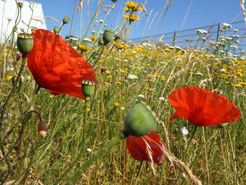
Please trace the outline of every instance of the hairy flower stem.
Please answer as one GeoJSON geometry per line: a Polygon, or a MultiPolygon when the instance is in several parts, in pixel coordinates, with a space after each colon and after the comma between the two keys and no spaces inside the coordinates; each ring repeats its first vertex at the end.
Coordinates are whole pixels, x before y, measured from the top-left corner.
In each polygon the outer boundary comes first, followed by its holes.
{"type": "Polygon", "coordinates": [[[121,140],[125,138],[122,133],[109,141],[107,145],[105,146],[100,150],[93,156],[80,167],[67,182],[66,185],[71,185],[75,184],[76,181],[86,169],[100,157],[101,157],[108,153],[114,145],[118,144],[121,140]]]}
{"type": "Polygon", "coordinates": [[[64,23],[62,22],[58,32],[57,34],[59,35],[64,25],[64,23]]]}
{"type": "Polygon", "coordinates": [[[87,121],[86,123],[87,119],[87,114],[88,116],[87,112],[88,104],[90,98],[89,97],[85,97],[84,113],[83,128],[82,144],[82,146],[81,150],[85,149],[84,148],[85,143],[85,139],[87,124],[86,126],[87,121]]]}
{"type": "Polygon", "coordinates": [[[89,97],[85,97],[84,113],[83,122],[83,129],[82,142],[82,146],[78,155],[75,160],[74,160],[70,166],[61,176],[54,184],[54,185],[58,185],[65,177],[71,169],[75,166],[82,156],[82,155],[84,152],[85,137],[86,131],[86,127],[87,115],[87,111],[88,103],[90,98],[89,97]]]}
{"type": "Polygon", "coordinates": [[[28,58],[24,57],[22,59],[22,64],[19,71],[18,75],[17,75],[16,79],[14,79],[12,88],[9,94],[3,102],[5,102],[1,105],[0,110],[0,133],[1,131],[1,127],[3,119],[3,116],[4,114],[9,101],[13,95],[14,95],[16,91],[17,83],[20,81],[21,75],[24,70],[25,64],[27,59],[28,58]]]}

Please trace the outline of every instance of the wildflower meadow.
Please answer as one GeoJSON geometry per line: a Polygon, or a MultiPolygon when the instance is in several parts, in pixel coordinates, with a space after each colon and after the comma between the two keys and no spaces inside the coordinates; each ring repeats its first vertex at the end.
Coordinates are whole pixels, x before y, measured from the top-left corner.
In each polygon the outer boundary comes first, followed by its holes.
{"type": "MultiPolygon", "coordinates": [[[[5,41],[0,44],[0,183],[5,185],[20,184],[46,185],[71,184],[127,184],[131,185],[144,184],[196,184],[241,185],[246,184],[246,107],[246,60],[244,51],[236,52],[244,35],[237,35],[238,30],[226,23],[220,24],[220,34],[215,42],[210,39],[211,29],[206,30],[198,29],[194,40],[187,39],[187,44],[180,46],[167,44],[162,39],[165,35],[155,40],[144,40],[137,43],[130,40],[129,35],[143,16],[148,16],[148,9],[137,1],[126,1],[123,8],[118,6],[119,0],[107,0],[103,19],[98,19],[98,12],[106,0],[100,0],[86,31],[79,36],[68,34],[64,38],[59,35],[64,27],[69,27],[74,18],[65,15],[60,25],[51,30],[40,29],[27,25],[33,31],[17,32],[19,21],[21,14],[18,14],[12,31],[5,41]],[[121,11],[121,21],[112,29],[107,28],[107,22],[112,11],[121,11]],[[195,47],[189,47],[189,42],[196,42],[195,47]]],[[[84,0],[79,0],[75,6],[81,11],[84,0]]],[[[16,0],[18,11],[22,11],[23,3],[16,0]]],[[[165,13],[172,4],[170,0],[165,13]]]]}

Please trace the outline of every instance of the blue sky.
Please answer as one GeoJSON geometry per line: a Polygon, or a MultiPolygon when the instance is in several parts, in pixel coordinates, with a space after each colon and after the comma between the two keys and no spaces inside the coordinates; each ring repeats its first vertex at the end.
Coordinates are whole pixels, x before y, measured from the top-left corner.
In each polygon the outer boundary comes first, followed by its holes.
{"type": "MultiPolygon", "coordinates": [[[[215,21],[217,23],[229,23],[243,20],[242,12],[239,0],[173,0],[173,3],[167,12],[166,16],[163,16],[163,10],[166,5],[166,0],[148,0],[146,6],[148,12],[149,18],[145,16],[143,11],[140,16],[142,18],[134,24],[127,38],[134,38],[148,35],[159,34],[169,32],[178,31],[191,28],[210,25],[215,21]]],[[[37,2],[42,4],[44,15],[47,16],[53,17],[61,21],[64,16],[72,17],[74,2],[74,0],[37,0],[37,2]]],[[[89,0],[89,8],[87,5],[88,0],[84,0],[84,7],[82,11],[82,25],[81,22],[81,14],[75,13],[72,30],[71,33],[79,38],[81,26],[82,26],[82,35],[84,34],[93,15],[98,5],[98,0],[89,0]]],[[[119,0],[115,4],[116,10],[112,10],[110,14],[106,19],[105,23],[107,24],[105,28],[113,29],[125,20],[122,16],[124,7],[127,0],[119,0]]],[[[59,26],[59,23],[51,19],[46,19],[47,29],[52,30],[54,26],[59,26]]],[[[69,34],[71,25],[71,22],[63,27],[61,35],[64,36],[69,34]]],[[[105,13],[101,8],[100,13],[96,20],[104,19],[105,13]]],[[[103,6],[108,5],[114,5],[110,0],[105,0],[103,6]]],[[[147,0],[137,0],[136,3],[143,3],[147,0]]],[[[99,24],[96,27],[92,26],[92,30],[98,30],[99,24]]],[[[77,0],[76,9],[79,1],[77,0]]],[[[92,34],[89,32],[88,37],[92,34]]]]}

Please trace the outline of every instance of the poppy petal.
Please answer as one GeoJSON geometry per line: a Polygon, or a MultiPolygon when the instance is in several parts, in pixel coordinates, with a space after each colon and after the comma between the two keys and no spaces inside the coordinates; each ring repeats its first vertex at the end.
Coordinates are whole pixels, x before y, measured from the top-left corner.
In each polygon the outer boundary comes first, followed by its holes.
{"type": "Polygon", "coordinates": [[[240,110],[233,104],[224,96],[215,93],[198,87],[182,87],[173,91],[168,97],[168,99],[171,104],[176,110],[177,112],[173,115],[171,119],[176,119],[180,116],[188,120],[195,125],[200,126],[208,126],[215,125],[228,122],[233,122],[238,120],[241,114],[240,110]]]}
{"type": "Polygon", "coordinates": [[[128,150],[133,158],[136,160],[143,161],[150,161],[147,150],[145,140],[148,144],[150,146],[153,160],[154,163],[161,163],[164,158],[164,154],[161,149],[160,147],[163,146],[161,147],[165,148],[165,144],[161,142],[160,141],[160,136],[154,131],[153,131],[148,134],[148,135],[140,137],[130,136],[132,135],[127,136],[127,146],[128,150]]]}
{"type": "Polygon", "coordinates": [[[90,80],[96,82],[96,75],[91,66],[79,53],[75,50],[61,37],[53,32],[47,30],[37,29],[32,33],[34,36],[34,46],[32,51],[27,55],[28,61],[28,67],[37,83],[44,88],[48,89],[54,94],[67,94],[78,98],[85,99],[81,89],[81,81],[86,80],[90,80]]]}

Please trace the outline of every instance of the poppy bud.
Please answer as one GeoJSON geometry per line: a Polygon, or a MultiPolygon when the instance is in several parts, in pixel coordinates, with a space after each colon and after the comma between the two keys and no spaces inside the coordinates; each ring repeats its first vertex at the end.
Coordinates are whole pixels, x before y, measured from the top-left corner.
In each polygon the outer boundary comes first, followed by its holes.
{"type": "Polygon", "coordinates": [[[158,122],[152,111],[151,111],[149,107],[142,103],[138,103],[140,104],[136,104],[128,113],[125,118],[124,123],[125,128],[124,128],[123,132],[125,136],[126,136],[130,135],[139,137],[142,136],[146,135],[152,131],[156,128],[158,122]]]}
{"type": "Polygon", "coordinates": [[[95,82],[93,81],[88,80],[84,80],[83,82],[82,80],[82,91],[85,97],[89,97],[93,95],[94,94],[95,86],[95,82]]]}
{"type": "Polygon", "coordinates": [[[60,30],[59,27],[55,26],[53,29],[54,33],[59,33],[60,30]]]}
{"type": "Polygon", "coordinates": [[[18,5],[19,8],[22,8],[23,7],[23,3],[21,2],[19,2],[18,5]]]}
{"type": "Polygon", "coordinates": [[[70,18],[67,16],[66,15],[63,19],[63,24],[65,24],[69,22],[70,18]]]}
{"type": "Polygon", "coordinates": [[[104,45],[104,42],[102,37],[101,36],[98,40],[98,44],[100,45],[104,45]]]}
{"type": "Polygon", "coordinates": [[[21,55],[25,56],[32,51],[34,43],[34,36],[32,34],[20,33],[19,32],[17,40],[17,44],[18,50],[23,54],[21,55]]]}
{"type": "Polygon", "coordinates": [[[103,32],[103,40],[105,45],[112,41],[113,41],[114,33],[114,31],[107,29],[103,32]]]}
{"type": "Polygon", "coordinates": [[[41,137],[45,138],[47,131],[46,126],[41,120],[38,125],[38,132],[41,137]]]}

